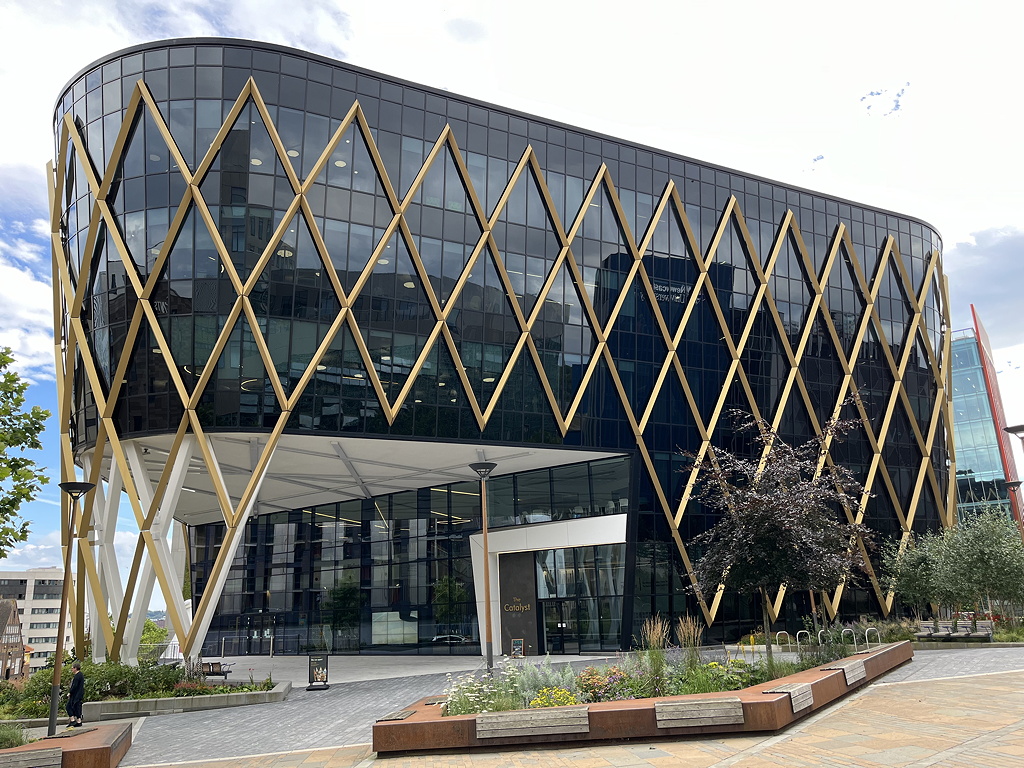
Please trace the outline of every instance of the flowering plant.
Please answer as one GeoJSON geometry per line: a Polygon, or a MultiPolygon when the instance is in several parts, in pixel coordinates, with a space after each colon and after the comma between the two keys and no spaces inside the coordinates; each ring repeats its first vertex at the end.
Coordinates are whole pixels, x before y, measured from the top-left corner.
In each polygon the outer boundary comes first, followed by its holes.
{"type": "Polygon", "coordinates": [[[536,697],[528,703],[530,708],[537,708],[566,706],[578,704],[579,702],[573,693],[564,688],[557,688],[547,687],[541,689],[536,697]]]}

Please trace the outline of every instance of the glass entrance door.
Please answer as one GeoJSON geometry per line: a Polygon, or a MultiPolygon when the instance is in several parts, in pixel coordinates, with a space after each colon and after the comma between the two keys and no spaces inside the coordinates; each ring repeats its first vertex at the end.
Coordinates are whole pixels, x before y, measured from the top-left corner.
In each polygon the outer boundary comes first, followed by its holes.
{"type": "Polygon", "coordinates": [[[580,650],[576,605],[575,601],[567,600],[547,600],[542,603],[544,616],[542,645],[545,653],[567,655],[579,654],[580,650]]]}

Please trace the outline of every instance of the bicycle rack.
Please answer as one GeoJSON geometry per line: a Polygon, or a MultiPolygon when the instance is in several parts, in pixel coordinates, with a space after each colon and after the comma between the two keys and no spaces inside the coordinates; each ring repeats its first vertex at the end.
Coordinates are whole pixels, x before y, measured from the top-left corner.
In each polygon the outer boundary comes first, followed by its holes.
{"type": "Polygon", "coordinates": [[[870,647],[869,639],[868,639],[870,631],[874,631],[876,634],[876,644],[880,646],[881,644],[879,631],[874,627],[868,627],[865,631],[865,643],[868,648],[870,647]]]}
{"type": "Polygon", "coordinates": [[[807,645],[810,645],[811,636],[809,631],[805,630],[801,630],[797,632],[795,640],[797,647],[797,652],[800,653],[800,637],[802,634],[807,636],[807,645]]]}
{"type": "Polygon", "coordinates": [[[846,628],[841,631],[841,640],[845,639],[845,634],[848,632],[852,635],[855,652],[859,651],[858,650],[856,635],[853,629],[846,628]]]}
{"type": "Polygon", "coordinates": [[[776,646],[782,646],[779,639],[782,634],[785,634],[787,637],[787,652],[792,644],[792,637],[789,632],[785,630],[781,630],[776,633],[775,642],[776,646]]]}

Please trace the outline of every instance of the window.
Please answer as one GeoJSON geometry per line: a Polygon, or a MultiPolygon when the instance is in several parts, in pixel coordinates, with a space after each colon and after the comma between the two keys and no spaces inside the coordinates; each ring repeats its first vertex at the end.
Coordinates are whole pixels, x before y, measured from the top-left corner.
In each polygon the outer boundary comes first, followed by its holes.
{"type": "Polygon", "coordinates": [[[55,636],[31,636],[27,639],[29,643],[56,643],[58,638],[55,636]]]}
{"type": "Polygon", "coordinates": [[[60,609],[59,607],[49,608],[44,608],[34,607],[31,611],[32,615],[43,614],[59,614],[60,609]]]}

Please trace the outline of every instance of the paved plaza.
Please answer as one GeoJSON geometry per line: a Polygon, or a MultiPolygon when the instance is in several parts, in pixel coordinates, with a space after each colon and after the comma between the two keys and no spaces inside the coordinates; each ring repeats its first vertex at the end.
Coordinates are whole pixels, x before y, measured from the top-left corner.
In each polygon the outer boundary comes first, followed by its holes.
{"type": "MultiPolygon", "coordinates": [[[[274,704],[136,719],[133,744],[122,765],[129,768],[183,763],[191,768],[361,768],[372,765],[382,768],[496,768],[506,766],[584,766],[588,768],[658,766],[766,768],[770,766],[898,766],[921,768],[949,766],[1019,766],[1024,756],[1024,648],[918,651],[912,662],[778,734],[697,738],[615,744],[446,753],[376,758],[369,747],[372,724],[378,717],[424,696],[442,692],[448,670],[457,673],[478,667],[478,659],[467,657],[331,657],[331,690],[305,692],[305,657],[238,658],[232,677],[265,677],[268,671],[278,680],[292,680],[296,686],[286,701],[274,704]]],[[[593,663],[593,659],[572,658],[577,663],[593,663]]]]}

